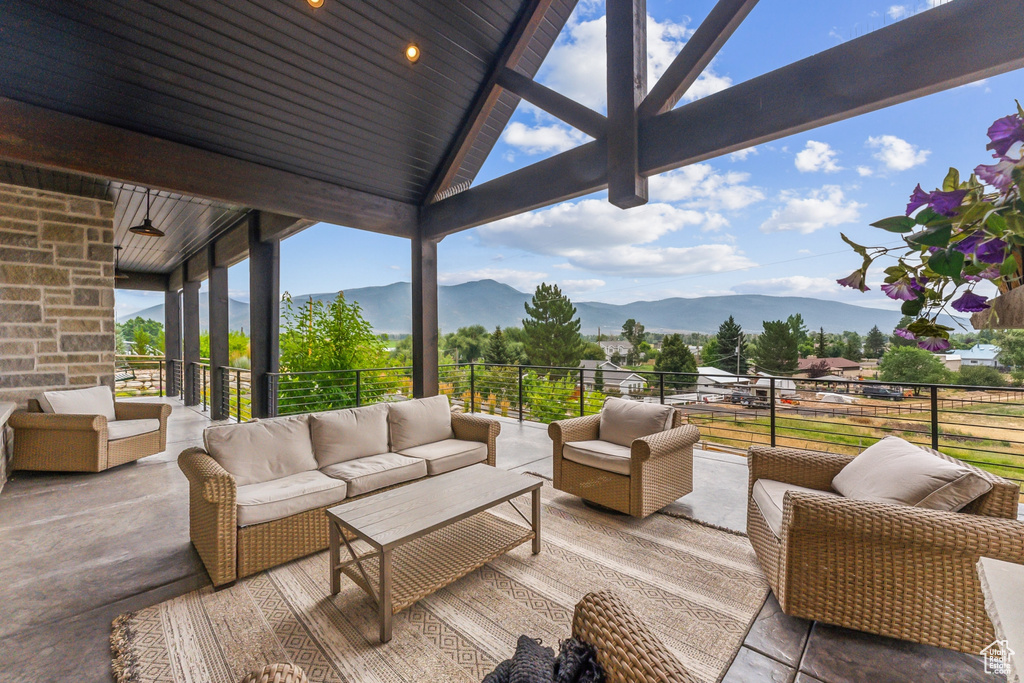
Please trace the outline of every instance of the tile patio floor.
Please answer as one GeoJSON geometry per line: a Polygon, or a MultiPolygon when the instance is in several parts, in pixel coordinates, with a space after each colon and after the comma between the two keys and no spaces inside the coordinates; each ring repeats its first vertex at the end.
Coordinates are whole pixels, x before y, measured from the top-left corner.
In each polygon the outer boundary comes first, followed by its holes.
{"type": "MultiPolygon", "coordinates": [[[[40,475],[20,472],[0,493],[0,682],[111,682],[109,648],[110,623],[116,615],[163,601],[210,583],[204,569],[188,538],[187,482],[175,463],[180,450],[201,443],[201,432],[209,422],[207,415],[168,399],[174,410],[170,419],[167,451],[103,473],[83,475],[40,475]]],[[[985,674],[979,658],[945,650],[872,636],[785,616],[770,595],[723,683],[769,682],[774,683],[943,683],[1005,680],[985,674]]],[[[747,470],[744,457],[701,450],[695,453],[695,491],[670,507],[701,520],[739,530],[744,529],[747,470]]],[[[544,426],[503,419],[497,458],[498,467],[551,475],[550,444],[544,426]]]]}

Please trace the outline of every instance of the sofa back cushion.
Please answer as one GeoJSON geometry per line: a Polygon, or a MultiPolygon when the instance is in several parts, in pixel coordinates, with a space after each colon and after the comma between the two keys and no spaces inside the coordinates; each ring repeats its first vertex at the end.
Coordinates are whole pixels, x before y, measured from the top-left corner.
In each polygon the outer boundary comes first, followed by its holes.
{"type": "Polygon", "coordinates": [[[601,440],[629,447],[634,439],[664,431],[672,426],[674,411],[672,406],[634,401],[610,396],[605,402],[600,414],[599,436],[601,440]]]}
{"type": "Polygon", "coordinates": [[[211,427],[204,430],[204,441],[207,452],[226,470],[233,475],[239,486],[267,481],[319,468],[313,453],[307,414],[231,425],[211,427]]]}
{"type": "Polygon", "coordinates": [[[440,395],[433,397],[388,404],[388,419],[390,432],[391,450],[395,452],[455,437],[451,425],[451,414],[448,396],[440,395]]]}
{"type": "Polygon", "coordinates": [[[113,394],[111,390],[104,385],[85,389],[43,392],[38,400],[41,410],[46,413],[69,414],[102,415],[112,422],[116,419],[113,394]]]}
{"type": "Polygon", "coordinates": [[[992,483],[967,466],[941,458],[898,437],[890,436],[867,448],[840,471],[832,481],[832,487],[846,498],[907,505],[934,510],[957,511],[992,488],[992,483]]]}
{"type": "Polygon", "coordinates": [[[310,416],[310,430],[314,455],[320,468],[331,465],[359,458],[388,452],[388,408],[385,403],[362,407],[319,413],[310,416]]]}

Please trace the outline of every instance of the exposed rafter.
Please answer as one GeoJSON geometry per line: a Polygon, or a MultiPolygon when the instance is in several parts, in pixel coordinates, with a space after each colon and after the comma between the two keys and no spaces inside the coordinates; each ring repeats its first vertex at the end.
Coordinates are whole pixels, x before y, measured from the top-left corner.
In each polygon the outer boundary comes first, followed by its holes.
{"type": "Polygon", "coordinates": [[[645,98],[639,108],[639,117],[648,118],[672,109],[705,69],[717,53],[754,7],[758,0],[719,0],[645,98]]]}
{"type": "Polygon", "coordinates": [[[604,137],[607,131],[607,120],[605,116],[545,86],[514,70],[506,67],[499,74],[497,82],[499,86],[509,91],[568,124],[594,138],[604,137]]]}
{"type": "Polygon", "coordinates": [[[531,0],[525,4],[513,29],[506,38],[504,46],[495,60],[486,79],[479,89],[473,106],[464,119],[459,133],[453,141],[435,175],[423,197],[423,203],[428,205],[438,193],[444,192],[453,182],[461,164],[491,112],[497,104],[501,89],[497,82],[500,75],[505,68],[514,68],[520,61],[531,39],[551,7],[553,0],[531,0]]]}
{"type": "Polygon", "coordinates": [[[328,222],[355,228],[410,238],[416,233],[418,207],[374,195],[181,144],[0,97],[0,158],[41,167],[112,179],[226,203],[328,222]]]}
{"type": "Polygon", "coordinates": [[[607,177],[609,202],[621,208],[630,208],[644,204],[648,199],[648,180],[640,174],[638,155],[638,107],[647,93],[647,77],[646,0],[607,0],[606,35],[607,59],[608,163],[607,177]]]}
{"type": "MultiPolygon", "coordinates": [[[[914,16],[821,53],[655,117],[640,121],[640,172],[648,176],[985,78],[1024,67],[1024,25],[1020,20],[1020,0],[958,0],[914,16]]],[[[426,236],[437,238],[509,216],[603,189],[607,185],[606,146],[599,141],[573,149],[426,207],[421,214],[421,228],[426,236]]]]}

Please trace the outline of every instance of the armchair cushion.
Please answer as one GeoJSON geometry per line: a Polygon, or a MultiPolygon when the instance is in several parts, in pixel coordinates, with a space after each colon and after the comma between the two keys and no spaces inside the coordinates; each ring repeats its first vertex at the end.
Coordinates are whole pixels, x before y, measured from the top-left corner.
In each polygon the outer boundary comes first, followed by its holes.
{"type": "Polygon", "coordinates": [[[630,475],[631,458],[631,451],[629,447],[603,440],[591,440],[564,443],[562,454],[563,458],[577,463],[605,471],[628,476],[630,475]]]}
{"type": "Polygon", "coordinates": [[[239,486],[236,495],[238,526],[247,526],[284,518],[316,508],[342,502],[347,496],[347,485],[345,481],[332,478],[315,470],[295,474],[269,481],[239,486]]]}
{"type": "Polygon", "coordinates": [[[934,510],[957,511],[992,489],[993,484],[969,468],[941,458],[898,437],[890,436],[869,447],[842,469],[832,482],[833,488],[847,498],[877,502],[901,504],[934,510]]]}
{"type": "Polygon", "coordinates": [[[488,453],[487,444],[476,441],[468,441],[456,439],[448,439],[403,450],[401,454],[407,456],[424,460],[427,468],[427,474],[431,476],[444,473],[486,461],[488,453]]]}
{"type": "Polygon", "coordinates": [[[159,419],[127,419],[123,420],[112,421],[107,423],[108,441],[113,441],[160,430],[161,424],[159,419]]]}
{"type": "Polygon", "coordinates": [[[758,479],[754,484],[751,491],[751,495],[766,523],[777,538],[781,538],[782,534],[783,511],[785,494],[789,491],[807,492],[835,497],[839,497],[837,494],[767,479],[758,479]]]}
{"type": "Polygon", "coordinates": [[[310,429],[314,454],[320,467],[323,467],[359,458],[388,452],[388,408],[385,403],[315,414],[310,416],[310,429]]]}
{"type": "Polygon", "coordinates": [[[451,422],[451,411],[448,398],[445,394],[432,397],[388,404],[388,418],[392,451],[396,452],[454,437],[451,422]]]}
{"type": "Polygon", "coordinates": [[[265,482],[318,468],[313,452],[307,415],[303,415],[207,428],[203,433],[207,453],[235,478],[238,486],[265,482]]]}
{"type": "Polygon", "coordinates": [[[634,439],[660,432],[672,427],[674,408],[669,405],[639,402],[621,398],[611,397],[606,400],[600,414],[599,436],[601,440],[622,446],[629,447],[634,439]]]}
{"type": "Polygon", "coordinates": [[[42,411],[47,413],[68,414],[102,415],[109,421],[116,421],[113,393],[107,386],[98,386],[84,389],[42,392],[38,402],[42,411]]]}
{"type": "Polygon", "coordinates": [[[348,485],[348,493],[350,497],[360,495],[383,488],[414,480],[427,476],[427,467],[424,460],[405,456],[395,453],[386,453],[339,463],[323,468],[322,472],[328,476],[345,481],[348,485]]]}

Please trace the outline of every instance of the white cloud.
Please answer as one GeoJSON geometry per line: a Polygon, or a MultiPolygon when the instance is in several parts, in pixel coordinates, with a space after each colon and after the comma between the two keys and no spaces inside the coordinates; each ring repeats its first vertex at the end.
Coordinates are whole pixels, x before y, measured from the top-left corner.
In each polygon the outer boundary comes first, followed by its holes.
{"type": "Polygon", "coordinates": [[[774,296],[805,296],[818,298],[831,293],[839,293],[842,289],[833,278],[823,277],[814,277],[798,275],[792,276],[748,281],[731,287],[733,291],[739,294],[764,294],[774,296]]]}
{"type": "Polygon", "coordinates": [[[887,169],[895,171],[903,171],[926,162],[931,150],[924,150],[894,135],[870,136],[865,144],[870,148],[877,150],[872,157],[882,162],[887,169]]]}
{"type": "Polygon", "coordinates": [[[518,148],[528,154],[555,153],[562,152],[576,147],[590,139],[587,135],[570,127],[558,124],[550,125],[528,126],[520,122],[513,122],[508,125],[501,137],[506,144],[518,148]]]}
{"type": "Polygon", "coordinates": [[[856,170],[860,177],[867,177],[873,175],[873,169],[867,166],[857,166],[856,170]]]}
{"type": "Polygon", "coordinates": [[[741,172],[720,172],[708,164],[698,163],[650,177],[650,196],[660,201],[681,202],[685,208],[735,211],[764,199],[765,195],[759,188],[743,184],[750,179],[750,174],[741,172]]]}
{"type": "Polygon", "coordinates": [[[740,150],[728,154],[731,161],[745,161],[750,156],[758,154],[758,147],[751,147],[740,150]]]}
{"type": "Polygon", "coordinates": [[[634,246],[622,247],[613,251],[581,251],[566,255],[579,267],[594,271],[628,277],[655,277],[726,272],[756,267],[756,263],[746,257],[734,245],[711,244],[688,247],[644,247],[634,246]]]}
{"type": "Polygon", "coordinates": [[[580,279],[578,280],[565,280],[561,282],[561,288],[567,292],[576,293],[580,293],[589,292],[605,286],[606,282],[600,279],[580,279]]]}
{"type": "Polygon", "coordinates": [[[794,162],[797,169],[801,172],[818,172],[833,173],[842,170],[836,161],[838,152],[831,148],[829,144],[820,141],[808,140],[804,149],[796,154],[794,162]]]}
{"type": "Polygon", "coordinates": [[[547,274],[543,272],[530,271],[502,268],[483,268],[479,269],[442,273],[438,273],[438,283],[448,285],[488,279],[499,281],[522,291],[531,290],[547,278],[547,274]]]}
{"type": "Polygon", "coordinates": [[[890,19],[897,21],[906,17],[911,13],[910,7],[902,5],[891,5],[886,12],[890,19]]]}
{"type": "Polygon", "coordinates": [[[774,210],[770,216],[759,228],[764,232],[795,231],[804,234],[809,234],[820,229],[857,221],[860,217],[859,212],[865,205],[846,199],[841,188],[835,185],[827,185],[818,190],[812,190],[804,197],[792,191],[785,191],[779,197],[785,204],[780,208],[774,210]]]}

